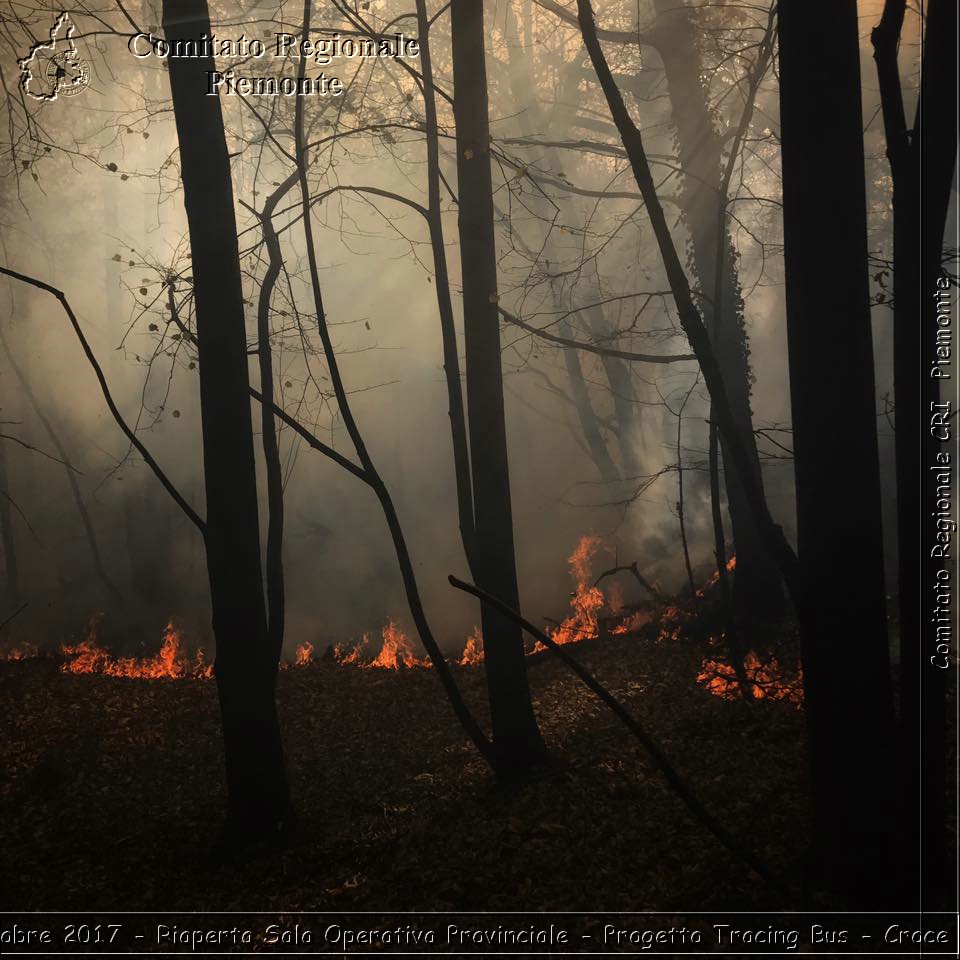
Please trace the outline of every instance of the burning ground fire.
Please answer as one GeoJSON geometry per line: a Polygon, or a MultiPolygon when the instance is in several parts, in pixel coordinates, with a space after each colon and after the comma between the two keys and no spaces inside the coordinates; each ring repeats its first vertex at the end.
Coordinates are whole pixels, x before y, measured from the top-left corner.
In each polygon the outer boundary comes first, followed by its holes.
{"type": "MultiPolygon", "coordinates": [[[[792,675],[781,666],[775,656],[770,656],[763,660],[752,650],[744,659],[744,668],[747,678],[752,683],[752,698],[787,702],[799,707],[803,702],[802,671],[798,670],[792,675]]],[[[711,693],[724,699],[735,700],[741,696],[740,685],[732,665],[724,661],[705,658],[696,680],[711,693]]]]}
{"type": "MultiPolygon", "coordinates": [[[[625,607],[619,585],[612,580],[606,594],[594,578],[593,563],[603,544],[598,536],[584,535],[567,561],[574,585],[568,617],[548,631],[556,644],[568,644],[601,638],[637,634],[647,627],[658,642],[679,641],[700,614],[694,604],[677,602],[656,609],[625,607]]],[[[201,647],[191,657],[180,632],[171,621],[164,629],[160,651],[152,657],[116,657],[101,646],[97,638],[98,619],[94,617],[81,641],[60,646],[61,672],[141,679],[210,679],[214,670],[201,647]]],[[[379,649],[368,633],[353,645],[336,645],[320,658],[310,641],[298,645],[293,661],[281,664],[282,669],[307,667],[323,660],[364,669],[386,669],[431,668],[430,659],[416,654],[412,641],[392,619],[382,628],[379,649]]],[[[764,659],[751,651],[744,663],[747,678],[752,682],[754,698],[788,702],[798,705],[802,702],[802,677],[797,671],[790,675],[772,655],[764,659]]],[[[696,681],[712,694],[725,699],[739,698],[739,683],[732,665],[717,657],[705,657],[696,681]]],[[[466,668],[484,661],[482,630],[476,626],[455,663],[466,668]]],[[[0,653],[0,660],[24,660],[40,656],[38,649],[31,644],[20,644],[0,653]]],[[[715,588],[719,576],[716,572],[696,594],[701,601],[715,588]]],[[[541,653],[547,648],[538,641],[527,654],[541,653]]],[[[726,564],[729,571],[735,570],[735,556],[726,564]]],[[[710,638],[710,644],[722,643],[722,638],[710,638]]]]}
{"type": "Polygon", "coordinates": [[[60,650],[65,659],[60,668],[61,672],[77,674],[95,673],[110,676],[143,679],[167,678],[171,679],[194,678],[210,679],[213,675],[213,667],[206,659],[203,649],[199,647],[192,661],[187,655],[183,643],[181,633],[169,622],[165,629],[160,650],[155,656],[146,658],[134,658],[114,657],[99,645],[96,634],[97,620],[90,623],[86,637],[75,645],[64,644],[60,650]]]}

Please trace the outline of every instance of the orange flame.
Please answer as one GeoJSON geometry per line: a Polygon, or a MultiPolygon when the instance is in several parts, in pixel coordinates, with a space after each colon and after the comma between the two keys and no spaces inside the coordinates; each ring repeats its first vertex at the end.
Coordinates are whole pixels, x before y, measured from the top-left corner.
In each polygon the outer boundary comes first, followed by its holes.
{"type": "MultiPolygon", "coordinates": [[[[744,660],[744,667],[747,678],[751,681],[754,699],[763,699],[788,702],[798,708],[803,704],[802,670],[798,669],[795,674],[790,674],[782,668],[776,657],[772,656],[763,661],[755,652],[750,652],[744,660]]],[[[725,661],[705,658],[696,680],[712,694],[727,700],[731,700],[741,697],[739,683],[733,666],[725,661]]]]}
{"type": "Polygon", "coordinates": [[[484,660],[483,638],[481,629],[475,625],[472,633],[467,639],[459,664],[463,666],[476,665],[484,660]]]}
{"type": "Polygon", "coordinates": [[[66,659],[60,668],[61,672],[79,674],[93,673],[116,677],[151,679],[167,678],[178,679],[190,677],[207,679],[213,677],[213,667],[208,663],[202,650],[198,650],[192,662],[183,649],[181,633],[170,623],[165,627],[160,651],[153,658],[133,658],[115,657],[98,645],[96,634],[96,619],[90,623],[86,637],[75,645],[62,644],[61,652],[66,659]]]}
{"type": "Polygon", "coordinates": [[[294,665],[300,667],[309,665],[312,661],[315,647],[308,640],[297,646],[294,665]]]}
{"type": "Polygon", "coordinates": [[[18,661],[37,658],[39,654],[38,648],[33,644],[24,642],[20,644],[12,646],[8,648],[0,654],[0,660],[13,661],[18,661]]]}
{"type": "Polygon", "coordinates": [[[610,631],[612,635],[624,635],[638,631],[651,621],[651,616],[649,612],[644,610],[637,610],[625,618],[618,624],[612,627],[610,631]]]}
{"type": "Polygon", "coordinates": [[[367,661],[363,661],[362,652],[370,645],[369,636],[365,633],[361,640],[348,653],[344,647],[338,645],[334,651],[334,658],[341,665],[355,664],[363,668],[374,668],[399,670],[406,667],[431,667],[433,663],[427,658],[420,658],[415,655],[411,641],[391,619],[383,628],[381,649],[374,659],[367,661]]]}
{"type": "MultiPolygon", "coordinates": [[[[591,585],[592,575],[592,560],[601,544],[601,539],[593,535],[584,535],[568,561],[571,574],[574,580],[576,589],[571,598],[570,605],[573,611],[550,635],[557,644],[566,644],[598,636],[598,615],[606,602],[603,592],[597,587],[591,585]]],[[[545,649],[544,645],[538,642],[534,648],[534,652],[545,649]]]]}

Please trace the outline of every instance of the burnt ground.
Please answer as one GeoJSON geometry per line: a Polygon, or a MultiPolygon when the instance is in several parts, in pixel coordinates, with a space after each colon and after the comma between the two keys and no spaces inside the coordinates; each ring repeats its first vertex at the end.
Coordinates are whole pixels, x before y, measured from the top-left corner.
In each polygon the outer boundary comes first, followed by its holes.
{"type": "MultiPolygon", "coordinates": [[[[0,749],[0,877],[5,909],[174,910],[683,910],[800,908],[768,887],[697,822],[655,771],[640,745],[563,665],[543,655],[530,663],[531,682],[545,737],[564,767],[513,792],[497,788],[457,725],[432,670],[387,671],[323,664],[281,672],[279,700],[299,824],[293,846],[241,865],[213,868],[204,862],[225,805],[215,684],[204,680],[137,680],[57,673],[56,662],[39,659],[0,664],[0,691],[5,717],[0,749]]],[[[689,640],[660,642],[628,637],[576,645],[576,655],[645,723],[710,809],[765,860],[796,882],[807,822],[802,713],[788,703],[724,701],[695,683],[703,647],[689,640]]],[[[455,668],[471,705],[484,714],[483,669],[455,668]]]]}

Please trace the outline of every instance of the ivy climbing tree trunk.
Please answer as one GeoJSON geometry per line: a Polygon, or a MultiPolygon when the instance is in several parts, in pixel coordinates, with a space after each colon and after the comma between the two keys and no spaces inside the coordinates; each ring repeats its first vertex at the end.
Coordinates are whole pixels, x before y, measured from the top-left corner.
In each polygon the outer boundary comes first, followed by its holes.
{"type": "MultiPolygon", "coordinates": [[[[683,0],[654,0],[657,17],[654,41],[664,67],[683,174],[682,210],[690,233],[693,266],[702,292],[701,308],[713,342],[731,406],[754,479],[761,488],[763,484],[751,413],[749,350],[742,309],[742,300],[732,243],[725,230],[726,256],[718,258],[719,202],[723,162],[721,144],[701,79],[703,70],[692,11],[683,0]],[[719,311],[715,309],[714,292],[718,287],[717,270],[723,271],[719,286],[723,293],[719,311]]],[[[746,624],[758,617],[777,620],[784,613],[781,579],[762,543],[741,481],[731,460],[726,442],[721,437],[725,484],[736,554],[733,599],[738,618],[746,624]]]]}

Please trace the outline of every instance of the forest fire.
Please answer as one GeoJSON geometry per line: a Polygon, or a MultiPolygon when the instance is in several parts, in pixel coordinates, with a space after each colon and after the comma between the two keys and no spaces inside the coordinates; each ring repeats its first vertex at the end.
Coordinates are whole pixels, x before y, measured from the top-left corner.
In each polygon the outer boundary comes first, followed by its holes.
{"type": "Polygon", "coordinates": [[[468,637],[462,654],[458,662],[462,666],[470,666],[478,664],[484,660],[483,641],[482,631],[476,625],[472,634],[468,637]]]}
{"type": "MultiPolygon", "coordinates": [[[[601,588],[591,584],[592,574],[592,560],[601,544],[600,537],[585,534],[568,560],[570,571],[575,583],[575,591],[570,600],[572,612],[550,635],[557,644],[567,644],[598,636],[599,630],[598,614],[607,603],[601,588]]],[[[539,641],[532,652],[539,652],[547,648],[539,641]]]]}
{"type": "Polygon", "coordinates": [[[364,634],[359,642],[350,651],[338,644],[334,649],[333,655],[336,662],[341,665],[355,665],[367,669],[373,668],[398,670],[410,667],[432,667],[429,659],[415,656],[411,641],[391,619],[382,629],[382,644],[379,652],[374,658],[367,660],[363,655],[370,645],[369,634],[364,634]]]}
{"type": "MultiPolygon", "coordinates": [[[[575,587],[570,599],[571,613],[550,633],[556,643],[565,645],[606,636],[619,637],[637,633],[653,623],[657,641],[678,641],[699,614],[694,605],[677,602],[662,606],[659,610],[626,607],[619,584],[611,583],[608,595],[594,583],[592,562],[602,545],[601,537],[589,534],[582,536],[567,562],[575,587]],[[601,629],[601,617],[605,608],[610,615],[601,629]]],[[[100,645],[97,636],[97,618],[93,618],[82,641],[61,645],[61,672],[138,679],[212,679],[214,669],[201,646],[190,657],[181,634],[172,621],[165,627],[159,652],[143,658],[116,656],[100,645]]],[[[331,659],[336,665],[397,671],[433,667],[428,657],[416,655],[412,641],[392,618],[382,629],[380,646],[376,653],[370,634],[364,633],[358,643],[334,645],[322,659],[331,659]]],[[[802,704],[802,677],[785,672],[775,657],[762,658],[750,652],[745,664],[755,698],[802,704]]],[[[727,700],[739,697],[739,684],[732,666],[720,659],[705,658],[696,681],[712,694],[727,700]]],[[[476,625],[454,663],[466,668],[484,662],[483,634],[476,625]]],[[[314,644],[306,640],[297,646],[292,660],[281,663],[282,670],[307,667],[321,662],[314,644]]],[[[37,647],[27,642],[6,648],[0,659],[15,661],[40,657],[37,647]]],[[[701,600],[716,587],[718,576],[716,571],[697,593],[701,600]]],[[[534,654],[547,650],[539,641],[527,653],[534,654]]],[[[736,558],[731,556],[726,569],[735,570],[736,558]]]]}
{"type": "Polygon", "coordinates": [[[181,634],[170,621],[165,628],[160,650],[155,656],[146,658],[126,657],[115,657],[99,645],[96,634],[96,619],[90,623],[86,637],[75,645],[63,644],[60,652],[66,658],[60,669],[62,673],[82,674],[100,674],[108,676],[142,679],[176,679],[189,678],[208,679],[213,676],[213,668],[200,647],[191,661],[184,648],[181,634]]]}
{"type": "Polygon", "coordinates": [[[310,664],[313,658],[314,650],[314,645],[307,641],[297,646],[295,656],[294,665],[298,667],[306,666],[310,664]]]}
{"type": "MultiPolygon", "coordinates": [[[[798,708],[803,704],[802,671],[799,667],[795,673],[787,673],[774,655],[763,659],[756,653],[751,651],[744,660],[744,667],[747,677],[751,681],[753,698],[788,702],[798,708]]],[[[714,695],[730,701],[741,697],[740,686],[733,666],[727,661],[705,658],[696,681],[714,695]]]]}
{"type": "Polygon", "coordinates": [[[13,661],[32,659],[39,656],[39,651],[37,647],[29,643],[21,643],[10,646],[0,654],[0,660],[13,661]]]}

